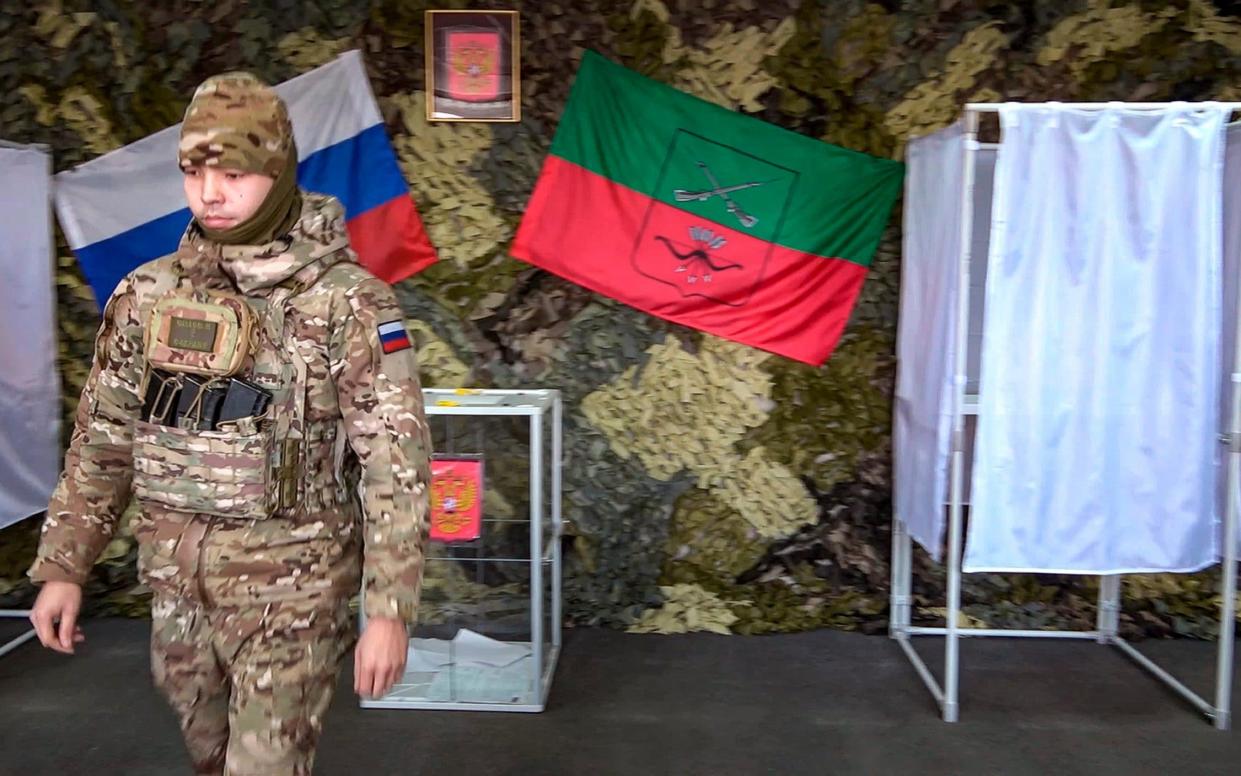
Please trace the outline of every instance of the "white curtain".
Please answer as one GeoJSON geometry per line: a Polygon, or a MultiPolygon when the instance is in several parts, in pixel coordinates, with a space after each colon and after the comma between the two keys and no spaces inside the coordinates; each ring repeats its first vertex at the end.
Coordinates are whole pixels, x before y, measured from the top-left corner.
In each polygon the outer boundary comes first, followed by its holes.
{"type": "Polygon", "coordinates": [[[44,510],[57,479],[59,466],[60,385],[55,366],[56,347],[50,193],[51,157],[40,147],[21,146],[0,142],[0,401],[0,528],[44,510]]]}
{"type": "Polygon", "coordinates": [[[899,364],[894,417],[894,511],[914,538],[939,560],[947,486],[950,435],[955,395],[951,385],[957,332],[958,266],[961,232],[964,148],[962,127],[958,124],[929,136],[912,140],[907,147],[900,312],[897,347],[899,364]]]}
{"type": "Polygon", "coordinates": [[[1180,106],[1154,112],[1112,108],[1100,111],[1012,105],[1001,110],[1002,140],[997,159],[981,365],[980,406],[965,570],[1107,573],[1198,570],[1216,559],[1215,491],[1220,365],[1222,187],[1226,109],[1180,106]]]}

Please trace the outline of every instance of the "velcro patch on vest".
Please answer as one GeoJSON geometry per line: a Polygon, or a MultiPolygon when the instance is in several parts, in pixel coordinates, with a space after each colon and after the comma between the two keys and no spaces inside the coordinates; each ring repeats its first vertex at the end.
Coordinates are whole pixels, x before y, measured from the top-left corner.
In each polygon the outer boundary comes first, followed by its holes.
{"type": "Polygon", "coordinates": [[[396,320],[378,325],[378,331],[379,339],[384,353],[389,354],[410,348],[412,345],[402,320],[396,320]]]}

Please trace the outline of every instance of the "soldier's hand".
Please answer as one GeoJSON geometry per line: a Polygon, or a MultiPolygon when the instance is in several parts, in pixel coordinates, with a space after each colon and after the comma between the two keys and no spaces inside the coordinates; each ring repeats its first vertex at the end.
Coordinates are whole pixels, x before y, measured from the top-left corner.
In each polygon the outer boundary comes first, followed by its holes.
{"type": "Polygon", "coordinates": [[[408,636],[405,623],[399,619],[373,618],[368,620],[355,649],[355,691],[361,696],[367,698],[378,698],[386,694],[404,673],[408,647],[408,636]]]}
{"type": "Polygon", "coordinates": [[[73,654],[75,644],[85,640],[83,633],[76,625],[81,606],[82,590],[77,583],[58,581],[49,581],[44,584],[31,611],[30,619],[42,644],[46,647],[65,654],[73,654]]]}

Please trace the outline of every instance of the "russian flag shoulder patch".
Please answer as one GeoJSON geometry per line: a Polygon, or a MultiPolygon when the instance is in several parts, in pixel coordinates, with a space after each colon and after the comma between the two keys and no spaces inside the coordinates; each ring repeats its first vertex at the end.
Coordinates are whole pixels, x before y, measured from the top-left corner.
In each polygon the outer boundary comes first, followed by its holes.
{"type": "Polygon", "coordinates": [[[412,345],[402,319],[398,319],[381,324],[377,327],[380,344],[384,353],[389,354],[410,348],[412,345]]]}

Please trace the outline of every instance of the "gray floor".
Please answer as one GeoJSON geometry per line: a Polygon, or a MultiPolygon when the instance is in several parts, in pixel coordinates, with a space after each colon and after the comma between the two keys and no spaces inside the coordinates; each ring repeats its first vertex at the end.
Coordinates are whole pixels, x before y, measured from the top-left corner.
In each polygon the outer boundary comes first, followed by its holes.
{"type": "MultiPolygon", "coordinates": [[[[884,638],[826,631],[777,637],[635,636],[607,631],[569,630],[549,709],[540,715],[360,710],[346,675],[326,724],[316,774],[439,774],[497,776],[536,774],[1005,774],[1241,774],[1241,731],[1220,733],[1113,650],[1092,643],[997,640],[964,643],[962,723],[939,723],[933,704],[895,644],[884,638]]],[[[64,658],[29,644],[0,660],[0,774],[186,774],[176,726],[152,687],[147,672],[147,622],[99,619],[85,623],[88,640],[75,658],[64,658]]],[[[1200,690],[1211,686],[1215,646],[1194,642],[1147,642],[1142,649],[1200,690]]],[[[15,632],[16,622],[0,622],[0,641],[15,632]]],[[[939,654],[930,640],[920,647],[928,657],[939,654]]]]}

